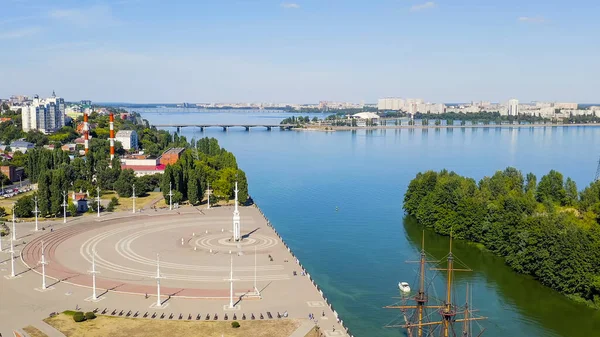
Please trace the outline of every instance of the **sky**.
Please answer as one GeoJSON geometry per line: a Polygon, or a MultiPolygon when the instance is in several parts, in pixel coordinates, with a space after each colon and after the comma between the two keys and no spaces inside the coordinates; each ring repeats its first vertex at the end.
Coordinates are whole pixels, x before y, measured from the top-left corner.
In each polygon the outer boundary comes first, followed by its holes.
{"type": "Polygon", "coordinates": [[[315,103],[322,100],[375,103],[381,97],[422,98],[430,102],[467,102],[475,100],[503,102],[509,99],[590,103],[600,103],[600,0],[434,0],[293,0],[287,1],[165,0],[0,0],[0,97],[6,98],[14,94],[49,96],[53,90],[67,100],[89,99],[100,102],[178,103],[183,102],[248,102],[315,103]]]}

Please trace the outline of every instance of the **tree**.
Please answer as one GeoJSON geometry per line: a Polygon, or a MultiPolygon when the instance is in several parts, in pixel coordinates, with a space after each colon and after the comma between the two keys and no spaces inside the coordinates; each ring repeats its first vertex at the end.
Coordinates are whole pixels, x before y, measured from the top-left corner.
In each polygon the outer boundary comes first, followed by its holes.
{"type": "Polygon", "coordinates": [[[77,216],[78,212],[77,205],[72,201],[70,202],[68,202],[68,206],[67,209],[70,215],[73,217],[77,216]]]}
{"type": "Polygon", "coordinates": [[[237,173],[236,181],[238,182],[238,190],[239,188],[238,197],[239,201],[241,204],[245,204],[248,200],[248,186],[247,179],[245,174],[243,170],[238,170],[237,173]]]}
{"type": "Polygon", "coordinates": [[[531,173],[528,173],[526,177],[525,193],[526,192],[532,192],[532,193],[536,191],[537,178],[536,178],[535,174],[531,173]]]}
{"type": "Polygon", "coordinates": [[[8,185],[12,183],[8,177],[1,172],[0,173],[0,183],[5,184],[3,185],[8,185]]]}
{"type": "Polygon", "coordinates": [[[35,208],[34,201],[32,196],[24,196],[20,198],[16,201],[15,208],[15,216],[21,218],[28,218],[33,216],[33,212],[35,208]]]}
{"type": "Polygon", "coordinates": [[[564,188],[563,182],[563,178],[562,174],[552,169],[548,174],[542,177],[538,185],[536,195],[536,199],[541,202],[546,199],[552,202],[557,203],[564,205],[566,201],[566,192],[564,188]]]}
{"type": "Polygon", "coordinates": [[[117,197],[112,197],[111,200],[108,205],[106,209],[109,212],[113,212],[116,206],[119,205],[119,202],[117,197]]]}
{"type": "Polygon", "coordinates": [[[52,170],[52,183],[50,187],[50,198],[51,204],[50,213],[55,215],[60,214],[64,212],[62,204],[64,200],[63,193],[67,191],[68,187],[68,181],[64,169],[60,168],[61,169],[52,170]]]}
{"type": "Polygon", "coordinates": [[[38,206],[41,216],[44,217],[50,214],[51,210],[51,197],[50,186],[52,183],[52,171],[43,171],[40,176],[38,180],[38,206]]]}
{"type": "Polygon", "coordinates": [[[564,188],[565,189],[566,205],[571,206],[572,206],[576,205],[578,198],[578,193],[576,184],[570,177],[566,180],[564,188]]]}
{"type": "Polygon", "coordinates": [[[197,172],[193,168],[188,171],[188,183],[187,187],[188,199],[191,204],[195,205],[199,203],[202,199],[202,193],[200,189],[200,184],[197,172]]]}
{"type": "Polygon", "coordinates": [[[114,185],[114,189],[120,197],[131,197],[133,193],[133,186],[136,182],[136,178],[135,173],[132,169],[126,169],[121,171],[119,176],[114,185]]]}
{"type": "Polygon", "coordinates": [[[34,144],[39,147],[48,144],[49,140],[48,136],[47,136],[43,133],[37,130],[30,130],[26,135],[26,141],[34,144]]]}

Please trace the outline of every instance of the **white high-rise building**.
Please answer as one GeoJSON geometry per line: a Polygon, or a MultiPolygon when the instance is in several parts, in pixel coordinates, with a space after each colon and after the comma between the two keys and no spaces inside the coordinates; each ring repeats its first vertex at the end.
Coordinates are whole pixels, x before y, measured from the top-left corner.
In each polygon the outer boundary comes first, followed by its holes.
{"type": "Polygon", "coordinates": [[[383,98],[378,100],[378,110],[390,110],[394,111],[403,110],[404,108],[405,103],[404,99],[400,98],[383,98]]]}
{"type": "Polygon", "coordinates": [[[51,98],[41,99],[36,95],[31,103],[21,107],[22,121],[22,127],[23,131],[27,132],[31,130],[38,130],[46,134],[54,132],[65,126],[65,104],[64,99],[56,96],[54,92],[51,98]]]}
{"type": "Polygon", "coordinates": [[[519,101],[516,99],[512,99],[508,101],[508,115],[511,116],[517,116],[519,113],[519,101]]]}

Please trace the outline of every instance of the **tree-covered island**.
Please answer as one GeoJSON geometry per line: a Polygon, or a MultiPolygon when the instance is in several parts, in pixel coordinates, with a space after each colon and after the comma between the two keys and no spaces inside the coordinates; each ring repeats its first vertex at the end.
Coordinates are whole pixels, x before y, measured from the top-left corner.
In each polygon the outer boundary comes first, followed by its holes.
{"type": "Polygon", "coordinates": [[[404,209],[409,216],[415,217],[420,224],[442,235],[448,235],[452,232],[453,237],[481,244],[494,253],[505,258],[506,263],[517,272],[530,275],[542,283],[578,301],[584,301],[589,305],[600,309],[600,181],[596,181],[578,193],[576,183],[569,178],[565,180],[560,172],[551,171],[538,181],[535,175],[530,173],[525,176],[515,168],[507,168],[479,181],[444,170],[440,172],[429,171],[418,174],[410,183],[404,198],[404,209]]]}

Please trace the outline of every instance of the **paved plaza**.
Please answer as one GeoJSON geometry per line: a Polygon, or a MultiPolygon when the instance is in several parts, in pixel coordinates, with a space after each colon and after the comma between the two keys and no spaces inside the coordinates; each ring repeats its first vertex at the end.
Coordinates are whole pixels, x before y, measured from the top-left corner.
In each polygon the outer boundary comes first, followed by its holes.
{"type": "Polygon", "coordinates": [[[35,233],[33,223],[17,223],[15,247],[15,277],[11,277],[9,237],[3,239],[0,257],[0,332],[5,336],[12,336],[12,331],[30,324],[36,325],[50,313],[79,308],[84,311],[108,309],[108,313],[121,310],[159,315],[163,313],[196,317],[234,315],[240,320],[243,315],[267,318],[267,311],[277,320],[277,314],[287,313],[290,318],[306,319],[305,327],[313,324],[307,318],[312,313],[327,336],[345,336],[343,329],[317,289],[256,207],[240,207],[242,241],[233,241],[232,224],[233,207],[196,208],[186,207],[175,210],[146,210],[141,213],[105,213],[101,217],[89,216],[76,218],[64,225],[62,221],[39,223],[46,228],[35,233]],[[96,300],[92,295],[92,270],[96,271],[96,300]],[[159,276],[161,299],[157,301],[157,272],[159,276]],[[44,272],[46,289],[41,285],[44,272]],[[230,298],[232,283],[233,278],[233,297],[230,298]]]}

